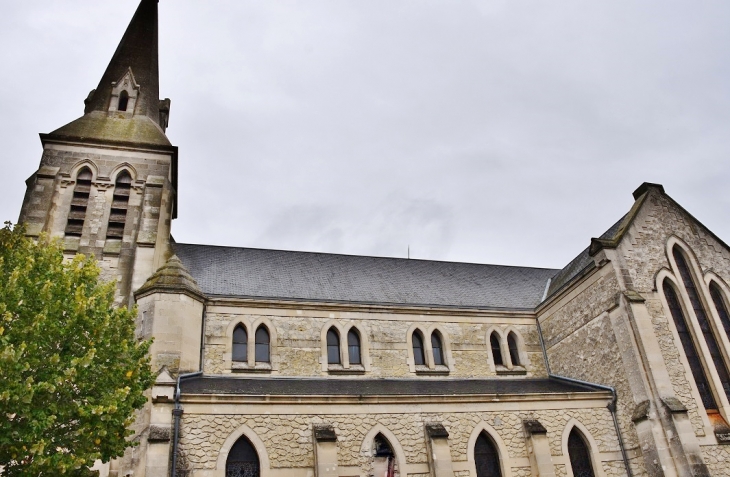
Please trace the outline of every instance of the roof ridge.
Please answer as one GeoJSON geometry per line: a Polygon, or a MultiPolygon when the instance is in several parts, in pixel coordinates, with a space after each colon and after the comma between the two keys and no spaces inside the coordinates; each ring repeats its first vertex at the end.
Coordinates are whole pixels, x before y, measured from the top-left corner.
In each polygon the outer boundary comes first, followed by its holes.
{"type": "Polygon", "coordinates": [[[498,267],[502,268],[523,269],[551,271],[560,271],[560,269],[554,268],[513,265],[496,264],[472,262],[464,262],[449,260],[441,260],[414,258],[390,257],[384,256],[323,252],[297,250],[275,249],[254,247],[232,246],[226,245],[204,244],[186,243],[176,242],[173,247],[182,246],[207,247],[224,248],[239,250],[251,250],[300,254],[322,255],[361,258],[368,258],[384,260],[393,260],[411,262],[430,262],[450,264],[498,267]]]}

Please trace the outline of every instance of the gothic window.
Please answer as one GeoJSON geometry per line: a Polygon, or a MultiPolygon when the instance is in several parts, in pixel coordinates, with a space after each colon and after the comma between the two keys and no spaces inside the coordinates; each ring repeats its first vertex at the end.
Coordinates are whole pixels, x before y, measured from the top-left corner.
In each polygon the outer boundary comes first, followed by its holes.
{"type": "Polygon", "coordinates": [[[722,323],[725,333],[730,341],[730,315],[728,312],[728,308],[724,299],[723,298],[723,294],[718,286],[715,282],[711,282],[709,287],[711,296],[715,307],[722,323]]]}
{"type": "Polygon", "coordinates": [[[501,350],[501,346],[499,336],[496,332],[492,332],[490,336],[490,343],[493,360],[495,365],[503,365],[503,362],[501,350]]]}
{"type": "Polygon", "coordinates": [[[515,366],[520,366],[519,354],[519,350],[516,337],[514,332],[510,332],[507,339],[508,343],[509,353],[512,365],[515,366]]]}
{"type": "Polygon", "coordinates": [[[247,362],[248,358],[248,335],[243,325],[238,324],[233,333],[232,354],[232,361],[247,362]]]}
{"type": "Polygon", "coordinates": [[[69,236],[81,236],[85,219],[91,189],[92,173],[87,167],[79,171],[77,176],[70,209],[65,230],[65,234],[69,236]]]}
{"type": "Polygon", "coordinates": [[[329,329],[326,336],[327,346],[327,350],[328,364],[340,364],[340,341],[339,336],[337,332],[334,327],[329,329]]]}
{"type": "Polygon", "coordinates": [[[256,450],[248,439],[244,436],[238,439],[229,452],[226,463],[226,477],[259,477],[260,473],[259,459],[256,450]]]}
{"type": "Polygon", "coordinates": [[[726,395],[730,400],[730,375],[723,356],[703,304],[686,260],[678,246],[673,247],[673,255],[678,268],[686,291],[708,348],[722,385],[726,395]]]}
{"type": "Polygon", "coordinates": [[[477,473],[477,477],[501,477],[501,468],[498,451],[492,439],[483,431],[478,437],[475,444],[474,453],[475,464],[477,473]]]}
{"type": "Polygon", "coordinates": [[[707,409],[718,409],[713,396],[704,370],[688,328],[687,322],[676,292],[668,279],[665,279],[663,285],[663,291],[682,345],[685,354],[689,363],[690,369],[699,392],[703,405],[707,409]]]}
{"type": "Polygon", "coordinates": [[[440,334],[435,330],[431,335],[431,339],[432,349],[433,353],[434,365],[444,365],[444,356],[443,351],[442,340],[440,334]]]}
{"type": "Polygon", "coordinates": [[[362,363],[361,356],[361,350],[360,339],[359,334],[355,328],[351,328],[348,333],[347,337],[348,343],[348,356],[350,365],[359,365],[362,363]]]}
{"type": "Polygon", "coordinates": [[[118,107],[118,111],[126,111],[128,106],[129,96],[130,95],[126,92],[128,91],[122,91],[119,96],[118,107]]]}
{"type": "Polygon", "coordinates": [[[127,214],[128,204],[130,195],[132,178],[127,171],[122,171],[118,176],[115,185],[113,196],[106,237],[111,238],[121,239],[123,235],[127,214]]]}
{"type": "Polygon", "coordinates": [[[584,439],[576,428],[573,428],[569,436],[568,443],[568,450],[570,463],[574,477],[594,477],[594,472],[592,466],[588,445],[586,443],[584,439]]]}
{"type": "Polygon", "coordinates": [[[414,360],[415,365],[425,365],[425,359],[423,338],[421,332],[415,329],[412,336],[412,345],[414,360]]]}
{"type": "Polygon", "coordinates": [[[390,444],[382,434],[378,434],[373,441],[373,451],[374,455],[373,464],[373,477],[394,477],[396,474],[396,465],[394,453],[390,444]]]}
{"type": "Polygon", "coordinates": [[[268,330],[264,325],[260,325],[256,331],[255,336],[255,362],[262,362],[266,363],[270,362],[270,336],[268,330]]]}

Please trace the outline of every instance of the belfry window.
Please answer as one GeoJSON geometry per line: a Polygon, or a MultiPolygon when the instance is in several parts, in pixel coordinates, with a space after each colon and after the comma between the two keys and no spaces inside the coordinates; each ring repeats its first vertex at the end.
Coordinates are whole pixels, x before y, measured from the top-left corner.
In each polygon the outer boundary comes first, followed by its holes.
{"type": "Polygon", "coordinates": [[[444,365],[444,358],[442,342],[441,338],[438,332],[434,331],[431,335],[431,339],[432,349],[433,353],[434,365],[444,365]]]}
{"type": "Polygon", "coordinates": [[[245,362],[248,360],[248,335],[243,325],[238,325],[233,332],[232,353],[232,361],[245,362]]]}
{"type": "Polygon", "coordinates": [[[478,437],[475,444],[474,453],[474,457],[477,474],[477,477],[501,477],[501,468],[498,451],[492,439],[483,431],[478,437]]]}
{"type": "Polygon", "coordinates": [[[256,450],[248,439],[244,436],[238,439],[229,452],[226,463],[226,477],[259,477],[260,471],[259,459],[256,450]]]}
{"type": "Polygon", "coordinates": [[[340,341],[339,336],[335,328],[330,328],[327,333],[326,339],[327,341],[327,350],[328,364],[341,364],[340,353],[340,341]]]}
{"type": "Polygon", "coordinates": [[[576,428],[573,428],[569,436],[568,443],[568,451],[570,462],[574,477],[594,477],[594,472],[592,466],[591,459],[588,446],[584,439],[576,428]]]}
{"type": "Polygon", "coordinates": [[[501,346],[499,337],[496,332],[492,332],[490,336],[490,343],[493,360],[495,365],[499,366],[503,365],[503,360],[501,350],[501,346]]]}
{"type": "Polygon", "coordinates": [[[676,245],[673,250],[673,255],[681,276],[686,291],[708,348],[722,385],[726,395],[730,400],[730,375],[723,356],[703,304],[701,300],[693,278],[684,255],[676,245]]]}
{"type": "Polygon", "coordinates": [[[688,361],[694,380],[699,392],[703,405],[706,410],[716,410],[717,406],[704,370],[691,335],[689,331],[687,322],[676,292],[668,279],[665,279],[663,285],[663,291],[682,345],[683,349],[688,361]]]}
{"type": "Polygon", "coordinates": [[[412,345],[414,360],[414,365],[425,365],[425,359],[423,338],[419,330],[413,331],[412,340],[412,345]]]}
{"type": "Polygon", "coordinates": [[[255,362],[262,362],[266,363],[270,362],[270,336],[268,331],[264,325],[260,325],[256,331],[255,336],[255,362]]]}
{"type": "Polygon", "coordinates": [[[73,194],[65,232],[66,236],[81,236],[86,215],[91,189],[92,172],[87,168],[83,168],[77,175],[76,183],[73,194]]]}
{"type": "Polygon", "coordinates": [[[106,236],[108,238],[122,239],[127,215],[129,199],[130,195],[132,178],[127,171],[122,171],[118,176],[115,185],[106,236]]]}
{"type": "Polygon", "coordinates": [[[119,96],[118,105],[117,111],[126,111],[128,106],[129,99],[129,95],[126,91],[122,91],[119,96]]]}
{"type": "Polygon", "coordinates": [[[348,356],[350,365],[359,365],[362,363],[361,356],[361,349],[359,333],[353,328],[349,330],[347,335],[348,347],[348,356]]]}
{"type": "Polygon", "coordinates": [[[520,366],[519,354],[519,350],[516,337],[514,333],[510,332],[507,339],[508,343],[509,353],[512,365],[515,366],[520,366]]]}

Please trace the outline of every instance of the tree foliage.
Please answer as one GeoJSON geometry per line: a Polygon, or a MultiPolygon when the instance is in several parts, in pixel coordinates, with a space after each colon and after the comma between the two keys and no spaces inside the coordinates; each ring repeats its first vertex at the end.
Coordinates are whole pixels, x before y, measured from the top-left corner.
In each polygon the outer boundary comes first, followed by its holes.
{"type": "Polygon", "coordinates": [[[139,342],[135,337],[135,310],[114,307],[114,283],[99,283],[99,269],[95,259],[77,255],[71,260],[64,260],[60,246],[43,238],[37,242],[25,237],[23,227],[7,224],[0,232],[0,465],[5,466],[2,475],[83,475],[96,459],[108,460],[122,455],[131,442],[129,427],[134,419],[134,412],[146,403],[144,392],[154,382],[147,354],[150,342],[139,342]]]}

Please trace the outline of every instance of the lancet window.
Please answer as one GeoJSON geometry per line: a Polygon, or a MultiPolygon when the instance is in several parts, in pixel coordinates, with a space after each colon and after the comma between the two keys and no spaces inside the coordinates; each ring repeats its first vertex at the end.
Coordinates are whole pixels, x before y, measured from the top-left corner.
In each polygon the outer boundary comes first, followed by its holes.
{"type": "Polygon", "coordinates": [[[435,330],[431,335],[432,352],[433,352],[434,365],[445,365],[444,357],[442,341],[440,334],[435,330]]]}
{"type": "Polygon", "coordinates": [[[519,351],[517,339],[514,332],[510,332],[507,339],[508,343],[509,353],[512,365],[515,366],[519,366],[521,365],[519,357],[519,351]]]}
{"type": "Polygon", "coordinates": [[[715,307],[724,329],[726,335],[729,341],[730,339],[730,316],[726,302],[723,297],[723,294],[719,287],[715,282],[711,282],[709,287],[711,296],[715,307]]]}
{"type": "Polygon", "coordinates": [[[693,277],[683,253],[682,253],[677,245],[673,249],[673,255],[692,308],[700,326],[701,330],[722,385],[726,395],[730,400],[730,373],[727,367],[721,350],[711,325],[703,303],[701,299],[693,277]]]}
{"type": "Polygon", "coordinates": [[[270,362],[270,336],[268,330],[264,325],[260,325],[256,331],[255,336],[255,362],[259,362],[266,363],[270,362]]]}
{"type": "Polygon", "coordinates": [[[573,428],[569,436],[568,443],[568,450],[570,462],[574,477],[595,477],[588,446],[583,437],[577,429],[573,428]]]}
{"type": "Polygon", "coordinates": [[[256,450],[248,439],[244,436],[238,439],[229,452],[226,463],[226,477],[259,477],[260,473],[260,468],[259,459],[256,450]]]}
{"type": "Polygon", "coordinates": [[[341,364],[340,353],[340,340],[339,335],[334,327],[328,330],[326,338],[327,342],[327,352],[328,364],[341,364]]]}
{"type": "Polygon", "coordinates": [[[360,338],[359,334],[355,328],[351,328],[347,334],[348,346],[348,356],[350,365],[359,365],[362,363],[361,354],[361,349],[360,338]]]}
{"type": "Polygon", "coordinates": [[[413,332],[412,339],[412,344],[414,360],[415,365],[426,365],[425,361],[424,344],[422,335],[420,331],[417,330],[413,332]]]}
{"type": "Polygon", "coordinates": [[[247,362],[248,358],[248,335],[243,325],[238,325],[233,332],[232,353],[232,361],[247,362]]]}
{"type": "Polygon", "coordinates": [[[706,410],[716,410],[717,406],[706,375],[688,327],[688,323],[676,292],[669,279],[665,279],[663,285],[663,291],[686,357],[697,388],[699,392],[703,405],[706,410]]]}
{"type": "Polygon", "coordinates": [[[490,344],[492,355],[493,361],[496,366],[500,366],[504,364],[503,361],[499,336],[496,332],[492,332],[490,336],[490,344]]]}
{"type": "Polygon", "coordinates": [[[499,455],[496,446],[490,436],[485,432],[481,432],[476,441],[474,451],[474,455],[477,477],[502,477],[499,455]]]}

